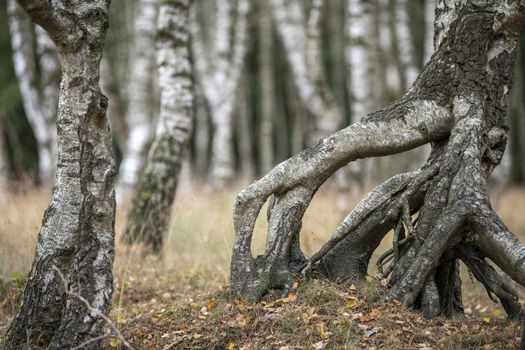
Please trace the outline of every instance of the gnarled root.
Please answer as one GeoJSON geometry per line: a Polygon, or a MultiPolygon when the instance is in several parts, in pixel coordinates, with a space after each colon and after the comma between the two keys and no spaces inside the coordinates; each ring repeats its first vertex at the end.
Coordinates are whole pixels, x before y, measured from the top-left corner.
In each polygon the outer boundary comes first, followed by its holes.
{"type": "Polygon", "coordinates": [[[467,244],[469,245],[464,245],[459,248],[460,257],[461,259],[469,269],[477,280],[483,284],[487,291],[488,296],[496,303],[496,296],[500,301],[508,316],[513,319],[523,318],[524,316],[523,310],[516,292],[496,271],[493,267],[486,262],[485,257],[481,250],[473,244],[467,244]]]}

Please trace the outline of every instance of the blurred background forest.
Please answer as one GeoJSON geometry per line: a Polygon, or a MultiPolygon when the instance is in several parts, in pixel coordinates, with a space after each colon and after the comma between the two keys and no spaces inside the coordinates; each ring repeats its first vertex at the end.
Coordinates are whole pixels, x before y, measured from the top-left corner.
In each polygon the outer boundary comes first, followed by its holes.
{"type": "MultiPolygon", "coordinates": [[[[246,16],[246,32],[244,38],[236,26],[241,17],[235,5],[228,9],[231,22],[225,38],[229,46],[222,52],[217,52],[217,21],[218,9],[213,1],[195,1],[193,22],[199,39],[192,41],[193,80],[195,84],[194,127],[184,172],[188,176],[219,186],[240,177],[254,178],[262,175],[274,165],[316,142],[320,137],[350,124],[367,113],[383,107],[404,93],[432,53],[432,11],[426,11],[433,1],[372,1],[371,13],[366,14],[372,23],[361,22],[366,35],[366,49],[363,62],[355,61],[350,52],[361,34],[348,23],[352,14],[348,11],[346,1],[299,1],[301,14],[288,7],[283,15],[293,18],[292,25],[273,20],[272,11],[267,2],[250,0],[250,7],[246,16]],[[233,80],[230,94],[231,111],[217,113],[209,83],[222,68],[226,79],[233,80]],[[329,110],[319,116],[319,106],[329,110]],[[217,55],[226,55],[224,65],[217,55]],[[354,65],[363,66],[364,75],[354,65]],[[337,110],[336,115],[329,115],[331,109],[337,110]]],[[[0,175],[15,190],[18,182],[47,186],[51,183],[53,166],[41,164],[54,159],[53,117],[45,117],[46,111],[33,106],[41,101],[56,105],[50,83],[58,87],[60,74],[39,38],[43,35],[20,14],[19,27],[8,20],[7,1],[3,1],[0,7],[0,100],[1,154],[6,159],[0,175]],[[14,53],[11,31],[20,29],[23,41],[14,53]],[[16,56],[25,60],[19,73],[15,74],[13,60],[16,56]],[[44,115],[43,122],[38,122],[39,115],[27,119],[28,111],[36,110],[44,115]]],[[[115,1],[111,7],[110,29],[105,49],[101,79],[103,89],[110,99],[110,111],[115,149],[121,172],[119,182],[133,186],[153,135],[159,108],[159,97],[155,64],[155,11],[153,1],[115,1]],[[127,156],[137,158],[134,165],[124,164],[127,156]]],[[[524,96],[523,88],[525,40],[522,41],[510,111],[512,124],[506,157],[499,172],[504,183],[524,184],[525,124],[522,117],[524,96]]],[[[382,161],[372,165],[371,180],[375,182],[407,167],[415,167],[425,158],[409,156],[393,161],[382,161]]]]}

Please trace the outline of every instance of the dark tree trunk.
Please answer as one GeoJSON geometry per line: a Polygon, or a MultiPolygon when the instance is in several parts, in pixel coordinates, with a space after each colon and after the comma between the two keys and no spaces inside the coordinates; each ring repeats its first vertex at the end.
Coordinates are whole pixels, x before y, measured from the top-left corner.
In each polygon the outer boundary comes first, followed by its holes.
{"type": "Polygon", "coordinates": [[[457,262],[461,258],[491,295],[500,300],[510,317],[521,317],[521,308],[517,302],[516,294],[487,262],[487,257],[520,284],[525,285],[525,248],[505,226],[491,208],[486,180],[503,155],[508,134],[507,101],[512,82],[518,36],[525,20],[525,8],[516,1],[481,2],[440,0],[436,8],[436,51],[422,73],[404,96],[386,108],[371,114],[354,124],[321,140],[317,145],[278,165],[265,176],[241,192],[236,200],[234,212],[235,236],[231,266],[230,289],[246,299],[258,299],[273,289],[284,291],[289,289],[296,274],[306,276],[314,269],[330,279],[344,283],[357,283],[364,279],[373,252],[390,229],[395,230],[393,247],[378,260],[382,279],[389,277],[387,299],[394,299],[421,310],[430,317],[442,314],[449,316],[463,312],[457,262]],[[320,185],[340,167],[356,159],[400,153],[429,143],[433,148],[426,164],[417,171],[394,176],[369,193],[343,221],[331,239],[307,260],[302,254],[298,242],[303,214],[320,185]],[[268,245],[264,254],[254,259],[250,251],[251,237],[256,219],[267,198],[273,198],[269,207],[268,245]]]}
{"type": "Polygon", "coordinates": [[[163,246],[164,237],[169,228],[170,210],[174,200],[180,171],[193,125],[192,115],[193,99],[192,85],[188,46],[188,11],[190,4],[190,0],[170,0],[162,3],[159,10],[159,15],[157,41],[157,61],[161,99],[161,107],[156,136],[149,152],[144,171],[141,175],[128,217],[127,225],[124,231],[123,240],[129,243],[142,242],[152,248],[154,252],[159,253],[163,246]]]}
{"type": "MultiPolygon", "coordinates": [[[[109,0],[56,2],[33,0],[18,1],[34,21],[45,29],[55,44],[60,58],[62,73],[57,121],[58,135],[58,157],[57,172],[52,200],[44,216],[32,268],[22,295],[20,308],[9,328],[5,340],[6,347],[13,348],[38,345],[58,349],[68,348],[82,344],[102,335],[105,324],[102,315],[107,315],[111,307],[112,285],[112,267],[114,252],[114,227],[115,201],[113,187],[115,168],[112,152],[111,135],[106,118],[107,98],[102,94],[98,85],[100,61],[108,23],[109,0]]],[[[93,341],[86,345],[86,349],[97,349],[100,341],[93,341]]]]}

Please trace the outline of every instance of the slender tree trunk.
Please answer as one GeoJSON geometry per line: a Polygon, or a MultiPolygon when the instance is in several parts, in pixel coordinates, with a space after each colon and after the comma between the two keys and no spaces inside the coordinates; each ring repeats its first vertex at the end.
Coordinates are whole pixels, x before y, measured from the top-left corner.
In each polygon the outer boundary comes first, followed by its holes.
{"type": "Polygon", "coordinates": [[[271,0],[275,23],[285,48],[290,69],[301,103],[313,119],[313,129],[309,133],[309,145],[314,144],[322,137],[336,130],[341,118],[341,112],[335,102],[326,82],[321,55],[320,38],[320,21],[322,2],[317,0],[313,2],[307,19],[303,14],[300,2],[296,0],[289,1],[277,0],[271,0]]]}
{"type": "Polygon", "coordinates": [[[435,12],[434,14],[436,0],[425,0],[424,15],[425,22],[424,43],[424,49],[423,64],[425,64],[429,61],[431,57],[434,52],[434,28],[435,12]]]}
{"type": "Polygon", "coordinates": [[[525,178],[525,112],[523,84],[523,69],[522,65],[524,61],[521,55],[516,71],[515,81],[510,102],[510,113],[509,117],[510,125],[510,142],[509,146],[510,150],[511,164],[510,174],[512,182],[519,184],[525,184],[525,178]]]}
{"type": "Polygon", "coordinates": [[[37,57],[33,48],[34,33],[33,26],[28,17],[15,0],[9,0],[8,5],[10,33],[13,52],[13,61],[15,71],[18,81],[26,116],[31,126],[36,140],[39,164],[39,181],[44,184],[51,183],[55,174],[56,152],[56,129],[54,125],[57,101],[56,89],[57,79],[56,58],[49,51],[48,39],[45,33],[40,32],[37,36],[37,48],[41,54],[41,65],[42,79],[40,83],[37,67],[37,57]],[[39,87],[41,82],[44,87],[42,92],[39,87]]]}
{"type": "Polygon", "coordinates": [[[221,188],[232,180],[234,171],[233,146],[233,116],[236,99],[236,94],[240,81],[245,56],[247,28],[247,17],[249,6],[249,0],[238,0],[235,12],[231,0],[218,0],[214,25],[207,28],[212,34],[205,35],[194,20],[193,23],[193,42],[194,56],[199,79],[209,106],[212,124],[214,129],[211,151],[211,165],[209,181],[213,188],[221,188]],[[206,45],[204,37],[213,37],[213,42],[206,45]],[[233,13],[237,14],[233,21],[233,13]]]}
{"type": "Polygon", "coordinates": [[[9,169],[6,150],[5,136],[4,125],[4,121],[5,115],[2,113],[0,113],[0,204],[3,204],[6,198],[6,194],[8,187],[9,169]]]}
{"type": "Polygon", "coordinates": [[[98,88],[99,67],[108,21],[109,1],[98,0],[87,3],[80,1],[61,3],[33,0],[21,0],[20,4],[30,15],[32,20],[43,27],[56,45],[61,64],[62,74],[57,122],[58,130],[58,164],[54,190],[51,202],[45,213],[32,267],[22,295],[20,309],[12,322],[5,338],[6,348],[43,346],[55,349],[65,349],[84,344],[85,349],[98,349],[101,341],[92,341],[104,333],[105,322],[101,315],[107,315],[111,307],[112,285],[112,267],[114,251],[114,228],[115,200],[112,182],[115,172],[110,132],[105,115],[108,101],[98,88]]]}
{"type": "Polygon", "coordinates": [[[121,152],[125,152],[126,148],[126,144],[129,137],[129,130],[125,119],[123,106],[121,98],[116,92],[117,88],[109,62],[107,58],[103,57],[101,64],[101,72],[100,83],[102,90],[109,98],[109,103],[107,115],[113,133],[113,137],[116,142],[116,144],[121,152]]]}
{"type": "Polygon", "coordinates": [[[401,63],[402,75],[402,82],[400,91],[406,91],[413,83],[419,74],[416,62],[416,56],[414,50],[413,39],[410,27],[408,10],[409,2],[408,0],[395,0],[395,32],[399,53],[399,59],[401,63]]]}
{"type": "Polygon", "coordinates": [[[266,0],[259,1],[260,6],[259,17],[259,58],[261,93],[260,116],[261,120],[259,128],[259,149],[260,169],[264,174],[274,166],[274,140],[273,135],[275,107],[275,99],[274,92],[275,88],[273,67],[274,69],[274,45],[273,40],[274,34],[270,7],[266,0]]]}
{"type": "MultiPolygon", "coordinates": [[[[238,102],[239,106],[236,114],[237,120],[235,121],[238,157],[242,176],[252,179],[255,172],[253,157],[254,158],[253,142],[255,135],[253,135],[252,118],[250,107],[250,86],[251,80],[247,79],[241,83],[240,97],[238,102]]],[[[248,72],[244,72],[246,77],[248,72]]]]}
{"type": "MultiPolygon", "coordinates": [[[[210,129],[210,122],[206,105],[206,101],[203,95],[202,89],[196,81],[195,92],[195,100],[194,104],[195,114],[195,133],[194,137],[195,157],[195,165],[198,174],[207,174],[209,161],[210,129]]],[[[206,177],[202,175],[203,176],[202,180],[206,177]]]]}
{"type": "Polygon", "coordinates": [[[137,182],[147,154],[152,134],[151,126],[153,119],[154,109],[153,105],[154,101],[153,93],[154,85],[155,65],[154,49],[155,43],[155,33],[158,5],[156,0],[141,0],[137,2],[133,39],[133,46],[130,51],[130,63],[131,77],[129,83],[128,99],[127,120],[129,135],[122,162],[119,169],[119,175],[117,187],[117,194],[119,201],[130,197],[137,182]]]}
{"type": "Polygon", "coordinates": [[[141,242],[152,248],[153,252],[158,253],[162,250],[164,239],[169,230],[169,222],[172,205],[174,201],[181,168],[185,156],[193,125],[193,94],[188,46],[188,13],[190,4],[190,0],[170,0],[162,3],[159,9],[159,14],[157,32],[157,65],[161,98],[161,108],[155,137],[147,158],[144,171],[141,175],[128,216],[127,222],[122,239],[127,243],[141,242]]]}
{"type": "Polygon", "coordinates": [[[486,179],[501,160],[508,139],[507,101],[512,82],[518,37],[525,21],[525,8],[516,1],[483,2],[440,0],[436,7],[436,52],[414,84],[402,97],[387,107],[323,139],[316,145],[281,163],[238,195],[234,209],[235,236],[231,264],[230,287],[233,293],[254,301],[276,289],[280,295],[289,291],[298,273],[309,277],[311,271],[318,271],[327,278],[346,284],[362,282],[367,273],[369,260],[383,238],[391,228],[395,229],[391,249],[378,260],[381,278],[388,278],[386,297],[421,310],[427,316],[461,314],[461,282],[457,268],[459,258],[463,261],[494,298],[498,297],[510,318],[523,317],[517,294],[487,261],[487,257],[519,284],[525,285],[525,247],[507,228],[491,207],[487,189],[486,179]],[[328,242],[308,259],[301,251],[299,238],[303,215],[317,190],[337,169],[356,159],[400,153],[428,143],[432,144],[432,151],[426,164],[416,171],[393,176],[368,194],[343,221],[328,242]],[[251,252],[251,239],[256,220],[263,205],[269,198],[267,250],[255,259],[251,252]]]}
{"type": "MultiPolygon", "coordinates": [[[[372,111],[374,107],[374,92],[372,88],[374,69],[373,64],[374,62],[373,57],[374,49],[370,34],[374,32],[374,20],[373,3],[367,0],[348,0],[347,5],[348,17],[346,30],[348,41],[346,56],[348,70],[350,73],[350,85],[349,89],[351,98],[350,119],[351,123],[359,122],[362,118],[372,111]]],[[[358,182],[361,189],[370,181],[371,161],[364,159],[351,164],[347,168],[347,173],[351,176],[346,175],[347,181],[358,182]]],[[[338,207],[343,210],[348,208],[343,198],[348,195],[344,193],[340,193],[338,201],[338,207]]]]}

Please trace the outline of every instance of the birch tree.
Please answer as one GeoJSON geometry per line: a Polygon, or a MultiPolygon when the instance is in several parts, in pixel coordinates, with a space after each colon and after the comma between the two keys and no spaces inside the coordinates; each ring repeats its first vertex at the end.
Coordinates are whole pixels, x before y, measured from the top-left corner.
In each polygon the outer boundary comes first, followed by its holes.
{"type": "Polygon", "coordinates": [[[60,74],[57,58],[47,35],[39,26],[34,27],[27,15],[15,0],[8,0],[9,27],[13,52],[13,61],[15,73],[18,81],[26,116],[33,131],[37,146],[39,169],[38,176],[41,183],[47,184],[51,183],[55,174],[56,152],[56,135],[55,120],[58,101],[58,85],[60,74]],[[37,53],[34,49],[33,42],[36,35],[37,53]]]}
{"type": "Polygon", "coordinates": [[[57,118],[58,136],[58,154],[57,173],[51,202],[44,215],[32,267],[22,294],[20,307],[8,330],[4,340],[6,348],[25,348],[48,347],[54,349],[69,349],[77,346],[86,349],[99,349],[105,326],[104,316],[110,311],[112,292],[112,267],[114,252],[114,232],[115,200],[112,182],[115,172],[110,131],[106,118],[107,98],[102,94],[98,85],[100,61],[108,23],[109,0],[96,0],[88,2],[79,0],[63,1],[20,0],[20,4],[34,22],[42,26],[56,45],[62,72],[57,118]]]}
{"type": "Polygon", "coordinates": [[[336,130],[342,118],[341,113],[327,85],[326,79],[323,70],[320,42],[320,19],[323,2],[319,0],[313,1],[307,18],[305,18],[300,2],[296,0],[287,1],[281,0],[271,0],[272,11],[278,32],[285,48],[290,68],[301,103],[312,117],[314,126],[310,131],[309,140],[310,145],[316,143],[319,139],[336,130]]]}
{"type": "Polygon", "coordinates": [[[249,6],[249,0],[239,0],[235,2],[231,0],[215,0],[216,11],[210,23],[198,25],[196,21],[192,21],[192,41],[198,79],[201,83],[203,93],[208,103],[213,129],[211,164],[209,180],[211,185],[216,188],[220,188],[232,179],[234,170],[233,147],[233,116],[236,99],[236,94],[240,80],[246,51],[247,17],[249,6]],[[237,3],[236,9],[232,6],[237,3]]]}
{"type": "MultiPolygon", "coordinates": [[[[347,64],[350,76],[350,85],[349,89],[351,97],[350,119],[352,123],[358,122],[365,116],[373,110],[375,101],[373,88],[374,60],[373,61],[374,54],[373,41],[369,39],[374,30],[374,26],[373,5],[371,1],[365,0],[348,0],[347,4],[348,20],[347,18],[346,28],[348,43],[346,55],[347,64]]],[[[370,165],[370,161],[365,159],[352,164],[348,168],[352,179],[360,182],[360,187],[364,186],[366,179],[369,179],[370,165]]],[[[339,208],[346,209],[346,205],[339,205],[339,208]]],[[[339,198],[339,202],[344,203],[343,199],[339,198]]],[[[346,194],[340,194],[346,198],[346,194]]]]}
{"type": "Polygon", "coordinates": [[[3,123],[4,125],[4,115],[0,112],[0,204],[4,203],[8,186],[8,166],[5,141],[3,123]]]}
{"type": "Polygon", "coordinates": [[[391,249],[378,260],[380,278],[388,278],[386,298],[420,310],[429,317],[440,315],[450,316],[463,313],[458,261],[462,260],[493,297],[498,298],[510,317],[519,317],[521,309],[516,292],[489,263],[488,258],[516,282],[525,286],[525,247],[510,231],[491,207],[486,184],[487,178],[502,159],[507,139],[507,101],[511,86],[518,39],[525,20],[524,5],[512,0],[493,2],[466,0],[438,0],[436,10],[435,53],[410,90],[390,105],[323,139],[316,145],[281,163],[238,195],[234,208],[235,237],[232,252],[230,286],[232,292],[254,301],[273,290],[286,294],[291,289],[296,275],[310,276],[314,270],[326,278],[345,284],[357,283],[365,279],[372,254],[390,229],[395,228],[391,249]],[[432,151],[426,163],[418,170],[393,176],[370,192],[343,221],[330,239],[310,257],[304,256],[300,246],[301,221],[306,209],[320,185],[339,168],[356,159],[399,153],[431,143],[432,151]],[[256,220],[263,205],[269,199],[267,243],[265,253],[254,259],[251,252],[251,239],[256,220]]]}
{"type": "Polygon", "coordinates": [[[188,24],[189,0],[169,0],[160,4],[157,31],[157,65],[161,98],[161,108],[155,137],[147,158],[144,171],[141,175],[132,203],[123,237],[124,242],[142,242],[151,247],[154,252],[158,253],[162,249],[165,235],[169,230],[170,209],[174,200],[182,164],[192,130],[193,124],[193,97],[191,73],[191,66],[189,58],[188,41],[189,37],[188,24]]]}
{"type": "Polygon", "coordinates": [[[261,94],[261,100],[260,113],[261,117],[259,139],[260,167],[263,172],[267,172],[273,167],[274,163],[273,131],[274,125],[273,120],[274,116],[275,104],[273,71],[274,65],[273,58],[274,50],[273,35],[274,37],[271,9],[268,5],[267,1],[263,0],[258,2],[260,7],[259,16],[258,31],[259,39],[259,55],[261,94]]]}
{"type": "Polygon", "coordinates": [[[395,0],[395,32],[394,30],[395,39],[394,43],[397,43],[398,52],[399,56],[400,70],[401,91],[407,90],[414,82],[418,75],[418,70],[416,62],[416,56],[414,50],[413,40],[410,27],[408,9],[409,1],[405,0],[395,0]]]}
{"type": "Polygon", "coordinates": [[[136,15],[134,24],[133,43],[130,54],[130,64],[131,76],[129,82],[127,119],[129,134],[123,159],[120,165],[117,192],[119,199],[125,199],[129,197],[138,180],[140,172],[143,166],[151,139],[151,126],[153,122],[153,86],[155,67],[155,38],[154,40],[158,8],[157,0],[139,0],[136,5],[136,15]]]}

